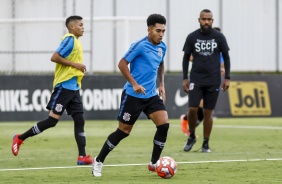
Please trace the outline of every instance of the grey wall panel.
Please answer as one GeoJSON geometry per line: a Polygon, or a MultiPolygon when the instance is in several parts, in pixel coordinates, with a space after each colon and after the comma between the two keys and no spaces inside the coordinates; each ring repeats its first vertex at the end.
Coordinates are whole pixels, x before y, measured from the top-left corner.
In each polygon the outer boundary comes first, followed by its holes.
{"type": "MultiPolygon", "coordinates": [[[[94,0],[92,8],[89,0],[75,1],[53,0],[43,0],[39,1],[27,0],[15,1],[15,18],[20,19],[25,19],[25,22],[18,22],[14,23],[15,29],[15,34],[12,34],[12,22],[8,23],[4,21],[12,17],[12,1],[2,0],[0,8],[0,37],[3,43],[0,47],[0,62],[13,63],[13,58],[16,59],[15,64],[18,71],[41,71],[41,68],[31,63],[28,70],[21,64],[27,62],[36,63],[38,59],[49,62],[52,53],[57,47],[63,34],[67,32],[64,23],[64,11],[67,17],[73,13],[84,16],[85,20],[85,34],[81,39],[85,51],[90,52],[93,45],[93,59],[91,62],[89,54],[85,58],[85,62],[88,67],[92,64],[88,71],[99,72],[108,72],[117,71],[117,63],[131,43],[139,39],[147,34],[146,17],[152,13],[160,13],[166,16],[169,9],[169,15],[167,25],[168,29],[165,35],[164,41],[168,43],[168,53],[165,62],[167,71],[181,71],[182,49],[186,35],[199,27],[197,19],[201,10],[205,8],[212,10],[214,17],[214,26],[221,26],[224,33],[229,43],[232,66],[232,71],[275,71],[282,68],[282,36],[276,32],[281,32],[282,28],[282,3],[278,0],[228,0],[224,1],[220,0],[169,0],[169,8],[165,0],[117,0],[115,8],[112,0],[94,0]],[[108,20],[97,20],[100,18],[113,16],[114,11],[118,17],[141,17],[145,20],[132,20],[126,25],[126,21],[120,20],[116,22],[108,20]],[[95,18],[92,29],[90,26],[90,20],[91,10],[95,18]],[[20,57],[22,51],[29,51],[30,57],[20,57]],[[7,57],[6,55],[12,53],[14,47],[17,57],[7,57]],[[32,19],[32,22],[26,22],[26,19],[32,19]],[[90,38],[93,32],[93,42],[90,38]],[[222,4],[222,16],[220,9],[222,4]],[[44,51],[44,54],[37,52],[44,51]],[[278,61],[276,56],[280,56],[278,61]],[[52,13],[49,12],[52,7],[52,13]],[[44,21],[48,19],[52,21],[44,21]]],[[[0,69],[0,71],[8,71],[12,69],[5,63],[0,69]]],[[[53,66],[47,64],[42,72],[53,70],[53,66]]]]}

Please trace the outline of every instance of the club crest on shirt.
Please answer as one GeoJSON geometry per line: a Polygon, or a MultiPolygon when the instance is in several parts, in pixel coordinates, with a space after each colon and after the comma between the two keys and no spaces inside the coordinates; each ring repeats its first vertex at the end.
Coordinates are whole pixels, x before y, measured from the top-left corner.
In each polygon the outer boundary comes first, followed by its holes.
{"type": "Polygon", "coordinates": [[[123,120],[128,121],[130,120],[130,116],[131,116],[129,113],[125,112],[123,116],[123,120]]]}
{"type": "Polygon", "coordinates": [[[189,89],[191,92],[194,88],[195,83],[194,85],[194,83],[190,83],[189,88],[189,89]]]}
{"type": "Polygon", "coordinates": [[[62,110],[63,105],[59,104],[56,104],[55,110],[58,112],[61,112],[62,110]]]}
{"type": "Polygon", "coordinates": [[[161,58],[163,56],[163,52],[161,48],[158,48],[158,54],[161,58]]]}

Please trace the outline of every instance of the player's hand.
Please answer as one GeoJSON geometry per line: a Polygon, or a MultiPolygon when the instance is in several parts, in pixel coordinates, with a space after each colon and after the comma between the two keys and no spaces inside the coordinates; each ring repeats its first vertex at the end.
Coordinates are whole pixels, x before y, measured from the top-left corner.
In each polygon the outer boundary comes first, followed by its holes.
{"type": "Polygon", "coordinates": [[[223,83],[222,84],[222,90],[225,91],[229,89],[230,84],[230,80],[228,79],[224,79],[223,83]]]}
{"type": "Polygon", "coordinates": [[[86,66],[84,64],[78,63],[73,63],[73,67],[74,67],[79,70],[83,72],[84,73],[86,73],[86,66]]]}
{"type": "Polygon", "coordinates": [[[189,90],[189,83],[188,79],[184,79],[183,82],[183,89],[187,94],[189,90]]]}
{"type": "Polygon", "coordinates": [[[158,89],[159,93],[159,95],[163,101],[164,103],[166,100],[166,95],[164,85],[160,85],[158,89]]]}
{"type": "Polygon", "coordinates": [[[142,94],[146,95],[145,89],[146,90],[142,85],[136,84],[138,85],[134,85],[133,87],[134,91],[138,94],[142,94]]]}

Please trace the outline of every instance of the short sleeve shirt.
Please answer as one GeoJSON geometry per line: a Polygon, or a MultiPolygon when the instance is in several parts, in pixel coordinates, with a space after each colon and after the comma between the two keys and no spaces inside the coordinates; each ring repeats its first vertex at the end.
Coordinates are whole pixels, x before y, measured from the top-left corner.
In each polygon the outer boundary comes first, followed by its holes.
{"type": "Polygon", "coordinates": [[[153,96],[157,95],[156,88],[156,84],[158,69],[161,63],[164,59],[166,51],[166,47],[165,43],[161,42],[160,44],[156,45],[153,44],[149,41],[147,36],[142,39],[132,44],[128,51],[126,53],[123,58],[130,63],[130,72],[133,77],[139,85],[142,85],[145,89],[146,95],[142,94],[138,94],[133,90],[133,86],[128,82],[125,84],[124,89],[126,90],[126,94],[139,98],[149,98],[153,96]]]}
{"type": "MultiPolygon", "coordinates": [[[[63,58],[66,58],[72,52],[74,45],[74,38],[72,36],[68,36],[63,40],[62,41],[60,45],[57,49],[56,52],[60,54],[63,58]]],[[[77,83],[77,77],[73,77],[72,79],[65,81],[57,85],[58,86],[62,85],[63,88],[71,90],[79,90],[80,88],[77,83]]]]}

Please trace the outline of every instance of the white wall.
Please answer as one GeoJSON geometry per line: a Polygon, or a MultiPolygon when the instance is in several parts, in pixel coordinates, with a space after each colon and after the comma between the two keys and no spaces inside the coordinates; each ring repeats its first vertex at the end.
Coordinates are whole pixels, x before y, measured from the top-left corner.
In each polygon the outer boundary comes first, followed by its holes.
{"type": "MultiPolygon", "coordinates": [[[[10,54],[5,54],[1,53],[1,51],[7,51],[12,50],[12,45],[11,41],[12,39],[11,30],[12,32],[11,26],[7,26],[0,24],[0,38],[1,42],[0,46],[0,72],[3,71],[8,70],[12,68],[12,55],[10,54]]],[[[10,0],[0,0],[0,18],[5,18],[3,19],[11,18],[12,15],[11,15],[12,3],[11,5],[10,0]]]]}
{"type": "Polygon", "coordinates": [[[279,35],[279,39],[277,39],[279,45],[278,48],[279,49],[277,54],[278,54],[279,59],[278,64],[279,62],[278,66],[279,65],[278,67],[279,71],[282,71],[282,54],[279,53],[282,53],[282,4],[280,1],[278,5],[278,7],[277,5],[279,12],[279,18],[278,23],[279,21],[278,29],[280,33],[279,35]]]}
{"type": "Polygon", "coordinates": [[[84,35],[81,39],[85,52],[85,63],[88,68],[88,71],[103,72],[117,71],[117,63],[126,51],[131,43],[147,35],[146,17],[153,13],[161,13],[167,17],[167,30],[164,41],[168,44],[168,52],[165,61],[167,71],[181,71],[182,59],[183,54],[182,49],[185,40],[188,34],[199,27],[198,19],[201,9],[210,9],[214,15],[214,26],[221,26],[222,30],[226,37],[230,47],[231,65],[231,71],[276,71],[277,61],[277,52],[276,44],[279,43],[279,70],[282,70],[282,52],[282,34],[279,35],[279,39],[276,38],[276,2],[278,2],[279,18],[279,30],[282,33],[282,2],[275,0],[177,0],[93,0],[93,7],[91,7],[91,0],[15,0],[15,19],[61,19],[61,21],[41,21],[25,23],[15,23],[15,35],[12,34],[12,23],[8,23],[3,21],[12,18],[12,0],[0,0],[0,37],[1,41],[0,48],[0,72],[11,70],[15,62],[15,71],[53,71],[54,67],[54,63],[50,62],[50,57],[59,45],[61,38],[66,31],[64,24],[65,17],[74,14],[80,15],[84,17],[85,29],[84,35]],[[116,16],[121,17],[143,17],[143,20],[131,21],[127,22],[120,20],[115,25],[113,21],[101,21],[95,20],[92,29],[90,26],[91,9],[95,18],[113,16],[114,10],[114,1],[116,1],[116,16]],[[13,58],[11,52],[14,46],[17,54],[13,58]],[[91,46],[93,46],[93,60],[90,61],[91,46]],[[220,17],[220,4],[222,1],[222,17],[220,17]],[[90,37],[93,31],[93,41],[92,43],[90,37]],[[22,50],[24,53],[17,53],[22,50]],[[221,25],[220,18],[223,20],[221,25]],[[13,35],[15,39],[13,44],[13,35]]]}
{"type": "Polygon", "coordinates": [[[232,66],[232,70],[241,71],[270,71],[275,69],[276,62],[276,58],[275,31],[275,0],[251,0],[245,1],[224,1],[224,10],[223,25],[224,23],[223,31],[229,41],[230,46],[231,50],[232,66]],[[233,10],[232,13],[231,15],[230,10],[233,10]],[[234,10],[238,10],[235,13],[234,10]]]}
{"type": "Polygon", "coordinates": [[[182,49],[186,39],[189,33],[199,28],[200,27],[198,21],[199,15],[202,9],[209,9],[213,12],[214,20],[214,26],[219,26],[219,0],[208,0],[210,1],[202,0],[193,1],[181,0],[174,0],[170,2],[170,22],[168,22],[170,29],[168,33],[170,37],[170,47],[168,48],[170,52],[169,64],[168,65],[170,71],[178,71],[182,69],[182,63],[183,53],[182,49]]]}

